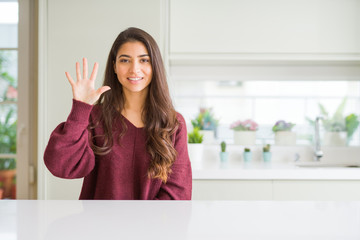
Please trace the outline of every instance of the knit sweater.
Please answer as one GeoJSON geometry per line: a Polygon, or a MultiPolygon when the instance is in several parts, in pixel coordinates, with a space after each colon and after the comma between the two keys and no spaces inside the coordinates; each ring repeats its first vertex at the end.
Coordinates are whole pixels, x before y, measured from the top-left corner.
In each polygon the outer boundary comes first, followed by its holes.
{"type": "Polygon", "coordinates": [[[113,146],[111,152],[103,156],[95,155],[88,141],[93,141],[98,147],[103,145],[103,129],[100,123],[92,131],[92,136],[101,136],[89,139],[88,125],[96,121],[101,113],[100,106],[93,106],[73,99],[72,110],[66,121],[58,125],[52,133],[44,154],[45,165],[54,176],[67,179],[84,178],[80,199],[107,199],[130,200],[190,200],[192,189],[192,172],[187,147],[187,133],[184,119],[178,112],[177,117],[180,124],[173,141],[177,154],[176,160],[171,167],[172,171],[165,184],[159,179],[151,179],[147,177],[147,172],[151,158],[146,149],[146,134],[144,128],[137,128],[123,116],[127,129],[125,134],[118,142],[118,137],[121,132],[122,127],[120,119],[113,123],[113,146]]]}

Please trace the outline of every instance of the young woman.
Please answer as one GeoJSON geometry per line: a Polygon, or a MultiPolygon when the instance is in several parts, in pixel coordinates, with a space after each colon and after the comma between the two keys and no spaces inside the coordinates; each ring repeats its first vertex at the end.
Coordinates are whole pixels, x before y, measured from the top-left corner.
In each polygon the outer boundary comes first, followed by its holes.
{"type": "Polygon", "coordinates": [[[97,73],[98,66],[96,62],[91,75],[88,79],[88,71],[87,60],[83,58],[83,72],[81,76],[80,64],[76,63],[77,82],[66,71],[66,76],[71,85],[73,94],[73,104],[71,112],[66,121],[57,126],[51,135],[44,156],[45,164],[52,174],[58,177],[71,179],[85,177],[79,199],[137,199],[150,200],[163,199],[190,200],[192,188],[192,172],[187,150],[187,134],[185,122],[182,116],[174,110],[170,97],[163,64],[159,49],[154,39],[144,31],[136,28],[129,28],[118,35],[110,51],[107,62],[103,86],[98,89],[94,89],[94,83],[97,73]]]}

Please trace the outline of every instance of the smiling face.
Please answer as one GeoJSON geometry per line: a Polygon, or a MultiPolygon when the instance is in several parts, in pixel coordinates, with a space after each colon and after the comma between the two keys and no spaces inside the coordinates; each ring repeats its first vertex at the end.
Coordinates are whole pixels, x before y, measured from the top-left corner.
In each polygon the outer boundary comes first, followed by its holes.
{"type": "Polygon", "coordinates": [[[116,62],[114,62],[114,69],[118,79],[122,86],[125,94],[139,93],[143,93],[147,94],[148,86],[152,79],[152,68],[149,55],[147,49],[143,43],[138,41],[132,42],[127,42],[122,45],[119,49],[116,56],[116,62]]]}

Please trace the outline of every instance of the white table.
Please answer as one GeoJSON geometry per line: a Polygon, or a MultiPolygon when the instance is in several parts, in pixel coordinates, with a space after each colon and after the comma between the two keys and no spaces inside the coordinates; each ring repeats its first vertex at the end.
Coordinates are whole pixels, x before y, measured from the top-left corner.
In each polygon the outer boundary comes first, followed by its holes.
{"type": "Polygon", "coordinates": [[[64,201],[9,200],[0,202],[0,240],[7,240],[16,239],[20,240],[59,239],[63,240],[78,239],[157,239],[204,239],[208,240],[215,239],[277,239],[322,239],[326,240],[337,239],[345,240],[360,239],[360,202],[282,202],[266,201],[260,202],[218,201],[64,201]]]}

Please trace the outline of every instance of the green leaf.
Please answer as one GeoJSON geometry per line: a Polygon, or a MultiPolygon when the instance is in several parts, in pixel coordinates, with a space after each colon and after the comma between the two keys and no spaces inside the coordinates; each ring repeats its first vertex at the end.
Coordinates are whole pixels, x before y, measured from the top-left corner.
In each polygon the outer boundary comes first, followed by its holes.
{"type": "Polygon", "coordinates": [[[194,128],[192,132],[188,133],[188,143],[202,143],[203,141],[203,134],[200,134],[199,130],[198,128],[194,128]]]}

